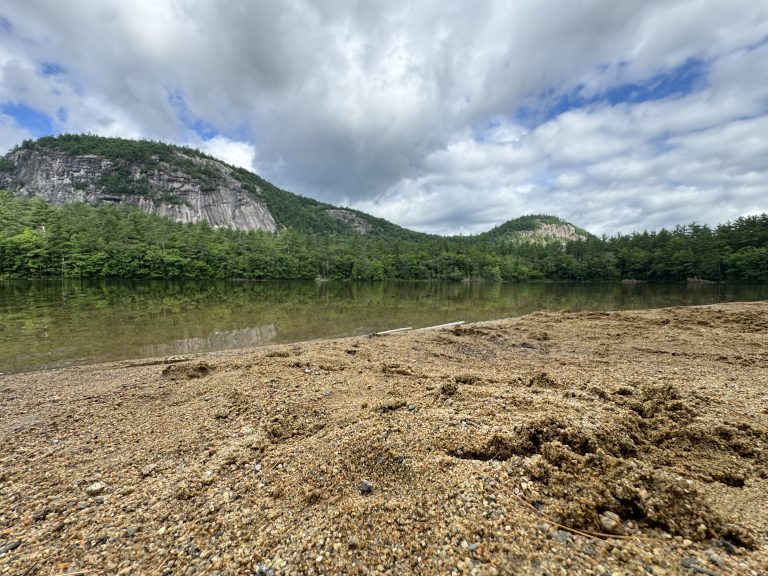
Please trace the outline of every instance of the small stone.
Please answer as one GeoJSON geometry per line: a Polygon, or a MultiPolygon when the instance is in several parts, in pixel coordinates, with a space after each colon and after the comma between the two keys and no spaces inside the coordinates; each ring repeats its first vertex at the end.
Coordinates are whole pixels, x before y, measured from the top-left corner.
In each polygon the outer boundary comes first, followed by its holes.
{"type": "Polygon", "coordinates": [[[258,563],[254,575],[257,576],[275,576],[275,570],[262,563],[258,563]]]}
{"type": "Polygon", "coordinates": [[[1,547],[0,548],[0,555],[10,552],[15,550],[21,546],[21,540],[17,540],[9,543],[1,547]]]}
{"type": "Polygon", "coordinates": [[[157,469],[157,465],[155,464],[150,464],[143,467],[140,474],[142,478],[145,478],[152,475],[155,471],[157,469]]]}
{"type": "Polygon", "coordinates": [[[358,488],[361,494],[364,495],[370,494],[373,492],[374,486],[370,481],[366,480],[362,480],[359,485],[358,488]]]}
{"type": "Polygon", "coordinates": [[[720,568],[724,567],[725,563],[722,558],[711,549],[707,549],[705,552],[710,563],[720,568]]]}
{"type": "Polygon", "coordinates": [[[93,497],[102,494],[107,488],[106,484],[100,481],[98,481],[86,487],[86,494],[93,497]]]}
{"type": "Polygon", "coordinates": [[[557,530],[552,534],[552,538],[561,544],[565,544],[571,540],[572,540],[572,536],[569,532],[561,530],[557,530]]]}
{"type": "Polygon", "coordinates": [[[411,411],[415,411],[417,409],[417,405],[412,403],[411,403],[407,405],[407,410],[411,411]]]}
{"type": "Polygon", "coordinates": [[[618,535],[623,534],[623,529],[620,517],[614,513],[606,510],[600,517],[601,526],[604,531],[610,534],[614,534],[618,535]]]}

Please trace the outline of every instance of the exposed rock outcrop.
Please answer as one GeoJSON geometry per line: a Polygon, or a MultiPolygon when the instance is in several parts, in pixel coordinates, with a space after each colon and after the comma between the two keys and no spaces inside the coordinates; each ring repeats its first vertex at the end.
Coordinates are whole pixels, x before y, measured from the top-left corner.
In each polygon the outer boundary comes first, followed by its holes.
{"type": "Polygon", "coordinates": [[[371,224],[367,221],[353,212],[345,209],[330,209],[325,212],[332,218],[347,224],[358,233],[362,235],[370,232],[373,228],[371,224]]]}
{"type": "Polygon", "coordinates": [[[212,159],[174,152],[174,163],[154,159],[149,163],[118,164],[98,155],[74,155],[52,150],[39,151],[20,148],[8,154],[5,159],[13,163],[13,167],[0,172],[0,188],[6,188],[18,196],[37,197],[54,204],[86,202],[96,205],[105,202],[133,205],[146,212],[166,217],[178,222],[192,223],[206,221],[213,227],[224,227],[240,230],[263,230],[272,232],[277,230],[276,222],[263,200],[256,194],[244,188],[229,166],[212,159]],[[189,169],[197,173],[193,177],[189,169]]]}
{"type": "Polygon", "coordinates": [[[520,236],[528,238],[533,238],[569,240],[581,240],[586,239],[585,235],[579,232],[575,226],[567,223],[558,224],[542,223],[536,230],[522,230],[518,232],[520,236]]]}

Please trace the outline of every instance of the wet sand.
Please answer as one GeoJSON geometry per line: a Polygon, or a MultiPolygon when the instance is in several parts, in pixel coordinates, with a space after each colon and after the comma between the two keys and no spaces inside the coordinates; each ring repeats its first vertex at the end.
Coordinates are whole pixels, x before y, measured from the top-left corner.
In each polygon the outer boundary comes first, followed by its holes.
{"type": "Polygon", "coordinates": [[[768,302],[629,312],[557,312],[437,330],[313,342],[183,358],[133,361],[0,376],[0,574],[714,574],[768,574],[768,302]]]}

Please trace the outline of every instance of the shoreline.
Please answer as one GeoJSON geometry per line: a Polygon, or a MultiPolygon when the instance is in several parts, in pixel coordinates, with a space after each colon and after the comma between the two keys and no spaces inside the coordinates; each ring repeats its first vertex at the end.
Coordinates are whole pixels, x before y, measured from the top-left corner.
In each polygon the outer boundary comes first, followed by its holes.
{"type": "Polygon", "coordinates": [[[128,358],[105,359],[101,358],[83,358],[70,361],[64,360],[62,365],[46,365],[13,371],[0,372],[0,378],[24,374],[65,370],[73,368],[119,365],[140,366],[144,362],[154,364],[175,363],[165,361],[169,358],[199,359],[210,355],[215,356],[224,356],[245,354],[270,348],[340,341],[357,338],[367,338],[373,336],[387,336],[407,331],[412,332],[436,329],[459,323],[475,325],[506,322],[523,319],[539,313],[561,313],[574,314],[591,312],[609,314],[628,312],[648,312],[676,308],[704,309],[726,305],[751,304],[766,302],[766,300],[742,300],[736,301],[705,304],[668,306],[655,308],[604,310],[573,310],[569,309],[553,310],[539,310],[516,316],[511,316],[466,322],[462,320],[433,326],[396,328],[378,332],[314,338],[287,342],[271,342],[260,345],[248,345],[240,347],[186,353],[172,354],[168,356],[160,355],[139,356],[128,358]]]}
{"type": "Polygon", "coordinates": [[[434,330],[418,329],[381,336],[354,336],[204,353],[170,363],[161,358],[126,360],[0,375],[0,437],[0,574],[60,574],[89,570],[107,574],[177,573],[202,574],[402,573],[519,574],[608,572],[674,574],[698,567],[719,574],[759,574],[768,571],[768,301],[611,312],[543,312],[434,330]]]}

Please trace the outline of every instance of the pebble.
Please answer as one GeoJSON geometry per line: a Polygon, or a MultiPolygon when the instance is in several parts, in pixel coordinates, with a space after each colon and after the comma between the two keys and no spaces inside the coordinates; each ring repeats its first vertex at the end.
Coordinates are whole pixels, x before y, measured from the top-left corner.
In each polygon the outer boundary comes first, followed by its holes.
{"type": "Polygon", "coordinates": [[[717,567],[721,568],[726,564],[721,557],[711,549],[708,549],[704,551],[709,561],[717,567]]]}
{"type": "Polygon", "coordinates": [[[619,535],[623,533],[623,528],[621,522],[621,518],[613,512],[605,511],[600,517],[601,526],[606,533],[619,535]]]}
{"type": "Polygon", "coordinates": [[[0,548],[0,555],[2,555],[8,552],[15,550],[21,546],[21,542],[20,540],[16,540],[9,543],[1,547],[0,548]]]}
{"type": "Polygon", "coordinates": [[[362,480],[359,485],[358,488],[361,494],[365,495],[373,493],[374,485],[370,481],[366,480],[362,480]]]}
{"type": "Polygon", "coordinates": [[[275,576],[275,570],[260,562],[256,567],[254,574],[254,576],[275,576]]]}
{"type": "Polygon", "coordinates": [[[92,496],[96,496],[101,494],[105,491],[107,487],[105,483],[100,481],[97,481],[90,485],[85,490],[87,495],[92,496]]]}

